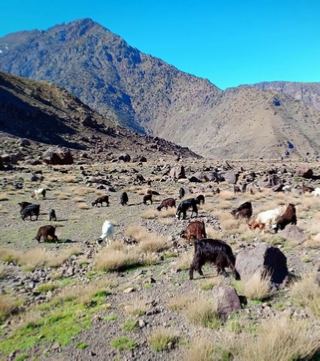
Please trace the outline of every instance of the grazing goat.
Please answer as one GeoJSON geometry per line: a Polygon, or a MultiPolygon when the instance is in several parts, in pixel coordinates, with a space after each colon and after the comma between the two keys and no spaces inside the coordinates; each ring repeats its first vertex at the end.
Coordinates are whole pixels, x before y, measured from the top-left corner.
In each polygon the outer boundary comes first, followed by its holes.
{"type": "Polygon", "coordinates": [[[314,197],[318,196],[319,194],[320,196],[320,188],[315,188],[314,193],[314,197]]]}
{"type": "Polygon", "coordinates": [[[232,210],[231,214],[237,219],[241,218],[245,218],[250,219],[252,215],[252,203],[250,202],[246,202],[244,203],[243,203],[237,208],[233,210],[232,210]]]}
{"type": "Polygon", "coordinates": [[[37,234],[35,238],[39,243],[41,239],[41,236],[45,242],[51,242],[49,241],[58,242],[58,239],[55,233],[56,228],[54,226],[50,225],[46,225],[39,228],[37,234]]]}
{"type": "Polygon", "coordinates": [[[100,245],[104,240],[107,244],[113,240],[114,232],[114,226],[109,222],[111,221],[106,220],[103,225],[102,228],[102,233],[98,240],[97,239],[97,244],[98,244],[100,245]]]}
{"type": "Polygon", "coordinates": [[[273,225],[273,229],[275,230],[275,233],[277,233],[279,229],[282,230],[289,224],[293,224],[296,225],[297,223],[296,210],[295,205],[289,203],[285,212],[277,221],[275,225],[273,225]]]}
{"type": "Polygon", "coordinates": [[[189,270],[189,277],[192,281],[194,271],[198,271],[201,276],[203,276],[202,268],[205,263],[210,262],[214,264],[217,268],[218,274],[226,273],[225,266],[232,270],[233,275],[236,280],[240,279],[240,275],[235,268],[235,257],[230,246],[226,243],[220,240],[203,238],[201,239],[196,239],[194,243],[195,251],[194,257],[189,270]]]}
{"type": "Polygon", "coordinates": [[[49,213],[49,221],[57,221],[57,219],[56,214],[54,209],[51,209],[49,213]]]}
{"type": "Polygon", "coordinates": [[[280,208],[276,208],[276,209],[265,211],[258,214],[255,219],[248,223],[249,228],[254,230],[255,228],[259,228],[260,230],[264,230],[267,224],[268,225],[270,229],[272,225],[276,223],[279,218],[281,214],[280,208]]]}
{"type": "Polygon", "coordinates": [[[180,219],[181,212],[183,215],[183,219],[186,219],[186,213],[189,208],[192,208],[191,218],[193,214],[193,212],[198,216],[197,202],[196,199],[192,198],[191,198],[183,201],[179,204],[176,212],[176,218],[180,219]]]}
{"type": "Polygon", "coordinates": [[[22,211],[21,216],[22,220],[24,221],[26,217],[30,216],[30,220],[32,220],[32,215],[35,215],[37,221],[40,211],[40,205],[36,204],[33,204],[29,205],[22,211]]]}
{"type": "Polygon", "coordinates": [[[31,193],[31,197],[33,198],[35,197],[38,201],[40,194],[44,200],[46,197],[46,189],[40,188],[36,190],[35,190],[31,193]]]}
{"type": "Polygon", "coordinates": [[[173,198],[167,198],[166,200],[165,198],[157,208],[158,211],[161,211],[162,208],[164,208],[168,209],[168,207],[176,207],[176,200],[173,198]]]}
{"type": "Polygon", "coordinates": [[[180,233],[180,237],[187,239],[189,242],[193,239],[202,238],[206,238],[205,223],[202,221],[195,220],[197,221],[192,221],[188,224],[187,228],[180,233]]]}
{"type": "Polygon", "coordinates": [[[120,202],[122,206],[127,205],[128,201],[128,196],[126,192],[123,192],[120,197],[120,202]]]}
{"type": "Polygon", "coordinates": [[[199,195],[196,197],[195,198],[197,202],[197,204],[201,205],[199,204],[203,204],[205,203],[205,199],[204,195],[199,195]]]}
{"type": "Polygon", "coordinates": [[[147,200],[148,202],[149,200],[151,205],[153,203],[152,198],[152,192],[150,195],[150,193],[146,195],[143,197],[143,203],[146,204],[147,204],[147,200]]]}
{"type": "Polygon", "coordinates": [[[234,184],[233,191],[234,189],[234,194],[239,193],[241,193],[241,190],[239,186],[235,185],[234,184]]]}
{"type": "Polygon", "coordinates": [[[103,206],[103,202],[105,202],[107,207],[108,205],[109,207],[109,196],[107,195],[103,195],[105,196],[98,197],[93,203],[92,201],[92,206],[94,206],[100,204],[101,208],[103,206]]]}
{"type": "Polygon", "coordinates": [[[182,199],[184,197],[185,193],[185,192],[184,188],[181,187],[179,191],[179,198],[182,199]]]}
{"type": "Polygon", "coordinates": [[[32,204],[33,203],[25,202],[21,202],[17,204],[20,205],[20,215],[26,207],[32,204]]]}

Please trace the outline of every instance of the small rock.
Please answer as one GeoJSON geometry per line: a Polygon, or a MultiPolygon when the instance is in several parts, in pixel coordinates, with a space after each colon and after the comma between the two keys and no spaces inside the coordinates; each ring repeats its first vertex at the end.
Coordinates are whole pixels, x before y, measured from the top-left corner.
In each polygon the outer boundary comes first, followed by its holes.
{"type": "Polygon", "coordinates": [[[128,293],[126,294],[134,292],[136,290],[132,287],[130,287],[126,289],[122,292],[124,293],[128,293]]]}
{"type": "Polygon", "coordinates": [[[52,346],[52,350],[56,350],[60,348],[60,344],[56,342],[56,344],[55,342],[52,346]]]}
{"type": "Polygon", "coordinates": [[[139,319],[139,323],[138,321],[139,325],[140,329],[141,328],[145,327],[146,324],[144,320],[143,319],[139,319]]]}

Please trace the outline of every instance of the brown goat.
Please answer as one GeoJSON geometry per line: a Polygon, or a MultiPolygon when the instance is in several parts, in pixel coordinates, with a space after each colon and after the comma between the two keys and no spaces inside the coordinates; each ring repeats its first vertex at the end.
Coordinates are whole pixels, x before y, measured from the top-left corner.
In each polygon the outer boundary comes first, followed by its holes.
{"type": "Polygon", "coordinates": [[[233,191],[234,189],[234,194],[239,193],[241,193],[241,190],[239,186],[235,185],[234,184],[233,191]]]}
{"type": "Polygon", "coordinates": [[[106,206],[109,206],[109,196],[107,195],[103,195],[105,196],[102,196],[98,198],[93,202],[92,201],[92,206],[94,206],[100,204],[101,208],[102,206],[104,201],[106,204],[106,206]]]}
{"type": "Polygon", "coordinates": [[[24,212],[23,211],[27,206],[33,204],[28,202],[27,202],[23,201],[25,202],[21,202],[17,204],[20,205],[20,213],[24,212]]]}
{"type": "Polygon", "coordinates": [[[167,198],[166,200],[165,198],[157,208],[158,211],[161,211],[162,208],[164,208],[168,209],[168,207],[176,207],[176,200],[173,198],[167,198]]]}
{"type": "Polygon", "coordinates": [[[47,225],[39,228],[37,234],[35,238],[39,243],[42,237],[45,242],[51,242],[49,241],[57,242],[58,240],[57,236],[55,234],[55,227],[51,225],[47,225]]]}
{"type": "Polygon", "coordinates": [[[147,201],[150,201],[151,205],[153,203],[152,198],[152,194],[148,194],[144,196],[143,199],[143,203],[146,204],[147,204],[147,201]]]}
{"type": "Polygon", "coordinates": [[[275,233],[277,233],[279,229],[282,230],[288,225],[291,224],[297,225],[297,221],[295,205],[289,203],[285,212],[277,221],[274,227],[275,233]]]}
{"type": "Polygon", "coordinates": [[[206,237],[205,225],[203,221],[201,221],[195,220],[197,221],[192,221],[188,224],[187,228],[180,233],[180,237],[185,238],[189,241],[187,242],[191,242],[192,238],[193,239],[207,238],[206,237]]]}

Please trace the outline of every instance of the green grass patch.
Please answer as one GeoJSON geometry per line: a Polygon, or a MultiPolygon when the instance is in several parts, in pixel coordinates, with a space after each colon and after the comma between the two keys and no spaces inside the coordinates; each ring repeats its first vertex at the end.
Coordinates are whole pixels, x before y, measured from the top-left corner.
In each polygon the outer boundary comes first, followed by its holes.
{"type": "Polygon", "coordinates": [[[152,289],[152,287],[153,287],[151,283],[144,283],[142,286],[143,289],[152,289]]]}
{"type": "Polygon", "coordinates": [[[136,331],[138,328],[138,324],[137,320],[128,319],[123,325],[123,329],[126,331],[136,331]]]}
{"type": "Polygon", "coordinates": [[[21,361],[25,360],[29,358],[29,354],[23,353],[25,354],[18,355],[15,359],[15,361],[21,361]]]}
{"type": "Polygon", "coordinates": [[[131,339],[127,337],[123,336],[118,336],[120,337],[117,337],[111,341],[111,346],[119,350],[132,350],[136,348],[137,347],[137,343],[131,339]]]}
{"type": "Polygon", "coordinates": [[[158,352],[164,351],[172,348],[176,345],[178,341],[178,337],[177,336],[172,334],[168,331],[164,329],[162,330],[155,330],[152,334],[149,339],[149,343],[153,351],[158,352]]]}
{"type": "Polygon", "coordinates": [[[0,342],[0,350],[5,354],[9,354],[16,350],[22,351],[29,350],[36,346],[47,345],[52,342],[57,342],[63,347],[70,343],[75,336],[91,325],[91,318],[97,311],[101,309],[101,305],[96,305],[90,308],[85,305],[79,305],[76,300],[64,302],[63,301],[53,300],[52,302],[35,307],[34,310],[42,310],[43,316],[38,320],[32,321],[11,331],[6,337],[6,339],[0,342]]]}
{"type": "Polygon", "coordinates": [[[118,315],[114,314],[110,314],[112,315],[109,315],[105,317],[104,316],[104,321],[107,322],[109,322],[114,321],[118,319],[118,315]]]}
{"type": "Polygon", "coordinates": [[[58,288],[58,284],[48,283],[46,284],[39,285],[36,289],[36,292],[43,293],[50,291],[52,291],[57,288],[58,288]]]}
{"type": "Polygon", "coordinates": [[[76,346],[77,348],[82,350],[87,348],[88,346],[88,345],[81,341],[77,341],[79,342],[76,342],[76,346]]]}

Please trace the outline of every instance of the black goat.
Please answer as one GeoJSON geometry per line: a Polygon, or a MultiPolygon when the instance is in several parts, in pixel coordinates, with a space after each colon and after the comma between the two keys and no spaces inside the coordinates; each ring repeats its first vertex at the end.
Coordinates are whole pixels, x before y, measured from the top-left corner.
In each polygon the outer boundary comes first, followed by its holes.
{"type": "Polygon", "coordinates": [[[49,213],[49,221],[57,221],[57,219],[56,214],[54,209],[51,209],[49,213]]]}
{"type": "Polygon", "coordinates": [[[231,214],[237,219],[241,218],[245,218],[250,219],[252,215],[253,211],[252,210],[252,203],[250,202],[244,202],[237,208],[233,210],[232,210],[231,214]]]}
{"type": "Polygon", "coordinates": [[[218,274],[222,273],[226,273],[225,266],[232,270],[233,275],[236,280],[240,280],[240,276],[235,267],[235,257],[230,246],[226,243],[222,241],[214,239],[202,238],[200,239],[196,239],[194,243],[195,249],[195,253],[189,271],[189,277],[191,281],[193,278],[193,273],[195,270],[198,271],[201,276],[203,276],[202,268],[206,262],[210,262],[214,264],[217,268],[218,274]]]}
{"type": "Polygon", "coordinates": [[[182,199],[184,197],[185,193],[185,192],[184,188],[181,187],[179,191],[179,198],[182,199]]]}
{"type": "Polygon", "coordinates": [[[21,216],[22,220],[24,221],[26,217],[30,216],[30,220],[32,220],[32,215],[35,215],[37,221],[40,211],[40,205],[36,204],[33,204],[29,205],[22,211],[21,216]]]}
{"type": "Polygon", "coordinates": [[[127,205],[128,201],[128,196],[126,192],[123,192],[120,197],[120,202],[122,206],[127,205]]]}
{"type": "Polygon", "coordinates": [[[176,218],[180,219],[181,212],[183,215],[183,219],[186,219],[186,213],[189,208],[192,208],[191,218],[193,214],[194,211],[196,214],[196,216],[198,216],[197,201],[196,199],[192,198],[191,198],[183,201],[179,204],[176,212],[176,218]]]}

